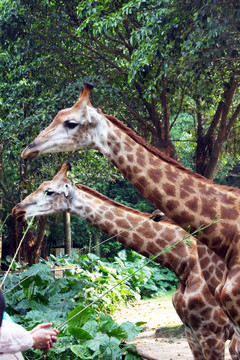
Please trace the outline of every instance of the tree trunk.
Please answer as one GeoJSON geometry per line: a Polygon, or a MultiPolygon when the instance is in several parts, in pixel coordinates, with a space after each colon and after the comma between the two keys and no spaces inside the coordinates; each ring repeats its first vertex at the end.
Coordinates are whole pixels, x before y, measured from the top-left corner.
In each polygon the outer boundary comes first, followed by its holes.
{"type": "Polygon", "coordinates": [[[47,222],[48,216],[42,216],[41,219],[39,228],[38,233],[34,247],[33,255],[34,255],[32,259],[32,263],[38,263],[39,259],[41,255],[41,251],[42,245],[44,238],[45,229],[47,222]]]}
{"type": "MultiPolygon", "coordinates": [[[[42,216],[39,223],[39,227],[37,231],[37,225],[38,221],[36,221],[36,224],[35,229],[29,229],[24,240],[22,247],[21,255],[22,259],[30,265],[38,263],[41,253],[41,248],[44,237],[44,233],[47,221],[48,216],[42,216]]],[[[27,223],[25,222],[23,227],[27,228],[27,223]]]]}
{"type": "Polygon", "coordinates": [[[71,229],[70,214],[68,212],[64,212],[63,215],[64,222],[65,240],[65,252],[66,254],[70,254],[71,252],[71,229]]]}
{"type": "MultiPolygon", "coordinates": [[[[162,76],[162,90],[160,96],[161,105],[163,113],[163,118],[162,122],[158,121],[156,124],[157,131],[160,137],[160,142],[159,147],[161,151],[162,151],[168,156],[176,160],[178,160],[178,156],[171,140],[170,135],[170,115],[169,104],[167,95],[167,91],[166,80],[164,76],[162,76]]],[[[155,106],[155,110],[156,108],[156,102],[154,100],[155,106]]]]}
{"type": "MultiPolygon", "coordinates": [[[[37,218],[34,219],[34,228],[29,229],[23,241],[16,258],[18,261],[22,260],[30,265],[37,263],[39,259],[41,252],[41,246],[44,236],[44,232],[47,220],[47,216],[42,216],[39,222],[37,218]],[[38,223],[40,228],[38,230],[38,223]]],[[[27,194],[26,182],[27,176],[27,162],[21,159],[20,164],[20,173],[19,194],[19,198],[21,202],[26,196],[27,194]]],[[[16,237],[16,242],[14,248],[11,252],[13,253],[12,256],[14,256],[15,252],[19,245],[22,239],[23,235],[23,230],[26,230],[28,226],[27,222],[15,221],[16,237]]]]}
{"type": "MultiPolygon", "coordinates": [[[[2,206],[3,204],[2,199],[2,195],[0,198],[0,266],[1,268],[2,252],[2,228],[1,230],[2,224],[2,206]]],[[[3,144],[0,144],[0,182],[2,182],[3,172],[3,144]]]]}
{"type": "MultiPolygon", "coordinates": [[[[232,79],[229,84],[229,86],[224,93],[223,99],[223,103],[221,116],[221,120],[217,138],[216,139],[214,143],[211,155],[205,170],[204,172],[204,176],[212,180],[214,178],[215,172],[216,167],[219,156],[221,154],[222,148],[224,143],[228,137],[231,129],[228,125],[229,124],[228,120],[228,116],[230,108],[236,88],[237,88],[237,83],[232,79]]],[[[233,127],[233,122],[232,125],[233,127]]]]}
{"type": "Polygon", "coordinates": [[[97,232],[94,232],[93,235],[93,239],[92,237],[94,249],[93,251],[97,256],[101,257],[101,249],[99,243],[99,237],[97,232]]]}
{"type": "Polygon", "coordinates": [[[205,134],[204,123],[204,114],[201,110],[202,105],[201,103],[201,99],[196,99],[197,106],[199,109],[197,113],[198,128],[197,129],[197,146],[195,156],[196,172],[212,180],[215,178],[216,166],[224,144],[228,137],[236,119],[238,117],[240,110],[239,104],[230,119],[228,119],[230,108],[232,104],[235,91],[237,87],[237,83],[232,78],[227,85],[226,91],[225,89],[222,99],[219,104],[210,125],[205,134]]]}

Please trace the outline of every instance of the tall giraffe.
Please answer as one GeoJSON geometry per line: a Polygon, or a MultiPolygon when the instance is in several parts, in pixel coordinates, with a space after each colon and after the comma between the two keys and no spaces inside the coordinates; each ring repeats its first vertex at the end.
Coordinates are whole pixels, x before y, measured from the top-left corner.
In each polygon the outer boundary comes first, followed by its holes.
{"type": "Polygon", "coordinates": [[[226,265],[226,271],[222,281],[216,290],[216,297],[240,334],[240,243],[239,238],[240,226],[239,222],[240,216],[240,190],[233,188],[218,185],[197,174],[195,174],[148,144],[140,137],[114,117],[100,113],[91,104],[89,98],[93,85],[85,84],[79,99],[71,108],[60,111],[49,126],[39,134],[36,138],[22,153],[23,158],[35,158],[43,153],[50,152],[70,151],[88,147],[98,150],[104,154],[154,206],[162,211],[180,226],[185,229],[190,225],[192,230],[211,223],[217,215],[222,220],[199,233],[198,238],[211,249],[215,251],[224,261],[226,265]]]}
{"type": "MultiPolygon", "coordinates": [[[[148,214],[143,214],[135,210],[113,201],[89,187],[76,185],[68,179],[67,173],[70,168],[70,164],[66,162],[52,180],[42,183],[38,189],[28,196],[12,210],[13,215],[19,218],[25,217],[25,219],[40,215],[47,215],[63,211],[67,211],[82,218],[110,236],[115,236],[116,239],[129,248],[147,257],[159,255],[155,261],[175,272],[179,281],[179,286],[173,297],[173,304],[178,314],[185,326],[185,332],[195,360],[209,360],[224,359],[225,341],[232,336],[233,332],[232,326],[227,316],[219,306],[209,289],[213,292],[216,285],[216,279],[222,279],[218,272],[214,278],[209,278],[208,285],[203,275],[198,256],[197,241],[192,235],[187,239],[191,242],[191,246],[187,245],[186,240],[182,241],[187,234],[184,230],[170,220],[153,221],[159,218],[159,211],[154,212],[152,216],[148,214]],[[160,254],[166,247],[178,243],[173,251],[164,252],[160,254]]],[[[206,264],[206,258],[213,256],[218,265],[220,273],[224,266],[222,260],[208,248],[201,244],[207,251],[201,260],[206,264]]],[[[238,340],[235,334],[229,349],[233,360],[238,360],[238,340]]]]}

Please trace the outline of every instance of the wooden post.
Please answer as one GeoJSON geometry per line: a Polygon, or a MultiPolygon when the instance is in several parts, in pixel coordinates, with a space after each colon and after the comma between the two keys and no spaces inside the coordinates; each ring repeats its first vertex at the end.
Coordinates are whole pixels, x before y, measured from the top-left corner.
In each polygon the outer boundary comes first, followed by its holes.
{"type": "Polygon", "coordinates": [[[70,213],[66,212],[64,212],[63,215],[64,222],[65,240],[65,254],[71,254],[71,226],[70,217],[70,213]]]}

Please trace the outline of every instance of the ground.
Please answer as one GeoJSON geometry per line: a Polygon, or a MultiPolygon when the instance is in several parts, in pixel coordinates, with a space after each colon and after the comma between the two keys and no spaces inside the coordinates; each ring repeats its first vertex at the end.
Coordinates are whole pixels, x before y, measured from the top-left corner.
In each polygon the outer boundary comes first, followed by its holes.
{"type": "MultiPolygon", "coordinates": [[[[133,304],[118,310],[113,314],[113,318],[120,324],[125,321],[130,321],[135,323],[140,321],[144,321],[147,323],[143,327],[143,331],[131,342],[137,346],[138,350],[142,351],[150,356],[152,360],[193,360],[193,357],[184,334],[183,324],[175,311],[171,301],[171,297],[167,296],[156,299],[144,300],[137,301],[133,304]]],[[[231,359],[227,348],[228,341],[226,345],[225,358],[227,360],[231,359]]]]}

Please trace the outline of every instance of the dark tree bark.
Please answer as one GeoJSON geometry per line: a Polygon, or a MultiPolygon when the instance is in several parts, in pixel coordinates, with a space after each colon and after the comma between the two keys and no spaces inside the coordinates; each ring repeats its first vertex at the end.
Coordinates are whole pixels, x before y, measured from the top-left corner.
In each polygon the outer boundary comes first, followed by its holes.
{"type": "MultiPolygon", "coordinates": [[[[2,207],[3,205],[2,196],[0,196],[0,265],[1,267],[2,253],[2,229],[1,231],[2,223],[2,207]]],[[[3,170],[3,144],[0,144],[0,181],[2,184],[3,170]]]]}
{"type": "MultiPolygon", "coordinates": [[[[205,133],[204,122],[204,114],[199,110],[197,114],[197,144],[195,156],[196,172],[212,180],[214,179],[217,162],[222,151],[225,142],[228,138],[232,128],[240,112],[240,105],[238,105],[230,118],[229,119],[229,114],[235,92],[237,88],[237,82],[233,79],[226,85],[226,90],[224,91],[222,99],[219,103],[216,111],[213,117],[213,119],[207,131],[205,133]]],[[[201,108],[201,99],[197,99],[196,101],[199,108],[201,108]]]]}
{"type": "MultiPolygon", "coordinates": [[[[22,260],[30,265],[37,263],[38,263],[41,253],[41,247],[44,237],[44,233],[47,221],[47,216],[42,216],[40,220],[41,221],[35,220],[34,228],[29,229],[26,235],[22,245],[20,249],[18,258],[22,260]],[[38,222],[39,226],[37,227],[38,222]]],[[[26,229],[28,225],[25,221],[24,223],[20,223],[20,225],[17,225],[22,229],[20,230],[26,229]]],[[[17,236],[18,240],[18,245],[22,238],[22,231],[19,231],[17,236]]]]}

